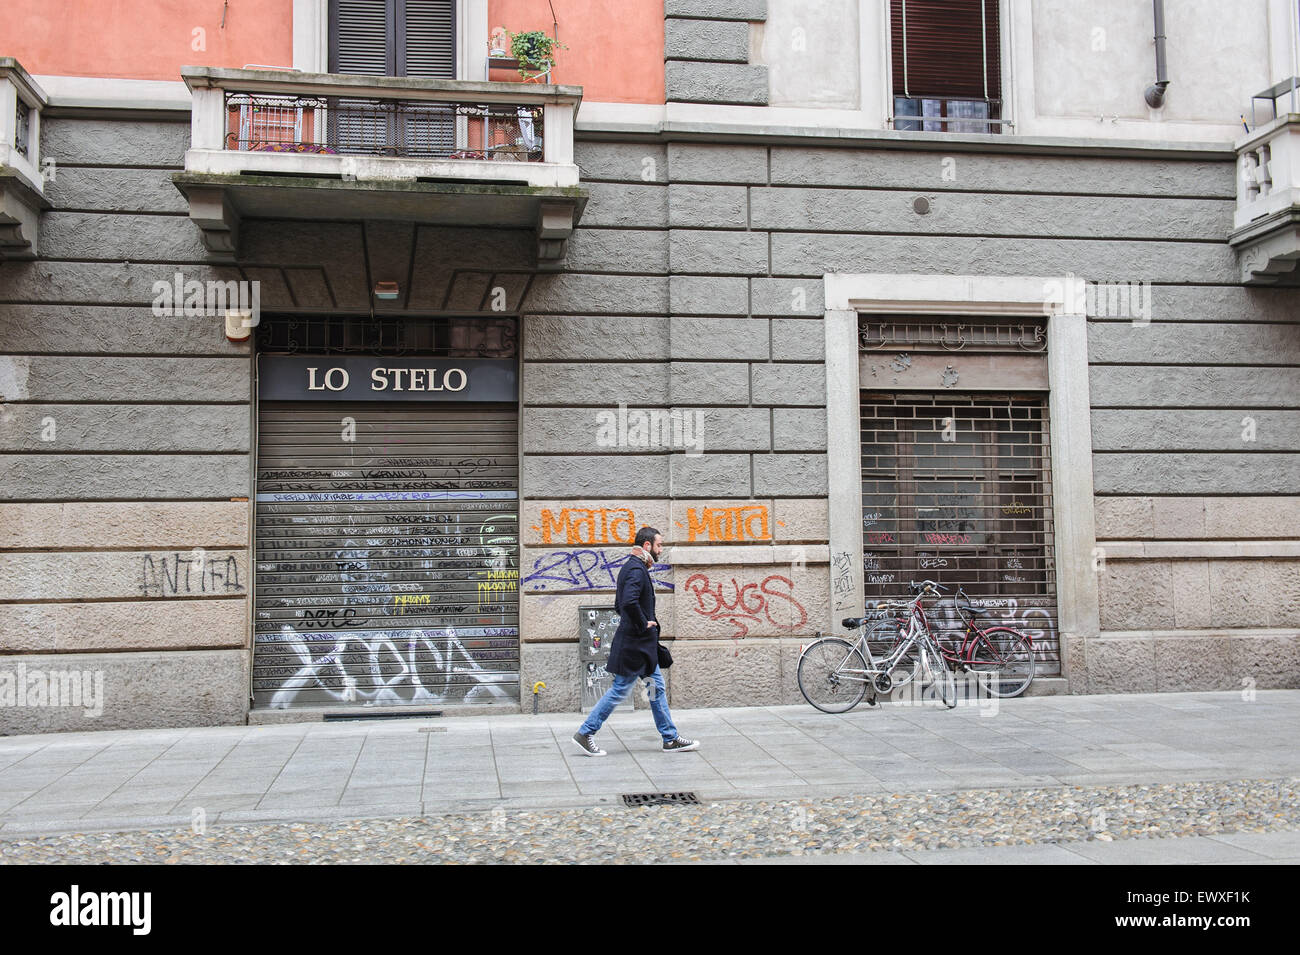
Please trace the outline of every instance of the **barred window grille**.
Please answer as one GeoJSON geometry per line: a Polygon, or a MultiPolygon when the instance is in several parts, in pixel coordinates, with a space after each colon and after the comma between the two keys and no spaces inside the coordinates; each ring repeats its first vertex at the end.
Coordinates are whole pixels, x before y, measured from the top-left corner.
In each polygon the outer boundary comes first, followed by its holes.
{"type": "Polygon", "coordinates": [[[1030,633],[1044,674],[1060,673],[1055,577],[1048,403],[1044,395],[861,393],[862,509],[865,596],[868,602],[906,595],[908,582],[931,578],[950,589],[931,613],[932,620],[949,632],[962,629],[950,597],[960,585],[978,608],[991,612],[980,620],[1004,623],[1030,633]]]}
{"type": "Polygon", "coordinates": [[[381,356],[463,357],[508,358],[516,354],[518,327],[516,318],[381,316],[374,317],[327,315],[264,315],[258,327],[258,350],[268,354],[367,354],[381,356]]]}

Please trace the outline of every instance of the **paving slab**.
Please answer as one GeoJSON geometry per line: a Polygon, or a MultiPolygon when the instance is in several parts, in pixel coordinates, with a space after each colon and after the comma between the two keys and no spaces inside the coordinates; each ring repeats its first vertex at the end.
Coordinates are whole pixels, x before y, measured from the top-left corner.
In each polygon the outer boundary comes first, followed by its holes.
{"type": "MultiPolygon", "coordinates": [[[[569,739],[582,714],[499,714],[439,719],[125,731],[0,738],[0,834],[37,827],[114,826],[125,820],[175,818],[200,806],[226,820],[243,811],[250,822],[275,818],[359,819],[410,811],[601,805],[625,792],[698,790],[708,799],[827,798],[875,793],[1145,785],[1300,776],[1300,754],[1289,727],[1300,725],[1300,690],[1259,691],[1254,702],[1242,701],[1238,692],[1030,698],[1000,701],[997,710],[889,705],[832,716],[796,706],[683,710],[677,717],[683,732],[703,740],[697,753],[664,754],[647,711],[617,712],[597,739],[610,755],[593,761],[578,754],[569,739]]],[[[1194,849],[1209,861],[1252,849],[1225,841],[1194,849]]],[[[1150,840],[1122,839],[1137,860],[1150,840]]],[[[1087,843],[1090,852],[1115,853],[1103,841],[1087,843]]],[[[1277,850],[1279,859],[1300,856],[1289,843],[1277,850]]]]}
{"type": "Polygon", "coordinates": [[[1273,860],[1294,859],[1300,858],[1300,830],[1265,832],[1237,832],[1217,834],[1208,838],[1273,860]]]}
{"type": "MultiPolygon", "coordinates": [[[[1051,843],[1004,846],[988,848],[970,848],[903,851],[902,855],[913,862],[924,865],[979,864],[1020,865],[1092,865],[1099,864],[1094,860],[1071,850],[1069,846],[1051,843]]],[[[872,857],[886,853],[873,853],[872,857]]]]}
{"type": "Polygon", "coordinates": [[[1169,838],[1165,839],[1126,839],[1110,842],[1094,841],[1071,844],[1069,850],[1083,857],[1104,864],[1143,865],[1196,864],[1250,864],[1259,861],[1259,853],[1211,838],[1182,839],[1169,838]]]}

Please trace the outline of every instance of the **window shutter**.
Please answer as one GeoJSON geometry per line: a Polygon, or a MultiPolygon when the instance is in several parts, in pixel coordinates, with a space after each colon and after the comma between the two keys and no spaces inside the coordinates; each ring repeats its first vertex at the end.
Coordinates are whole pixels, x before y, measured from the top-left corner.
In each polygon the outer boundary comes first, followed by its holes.
{"type": "Polygon", "coordinates": [[[329,68],[331,72],[376,75],[394,75],[396,63],[392,51],[391,37],[394,25],[394,0],[330,0],[330,61],[329,68]]]}
{"type": "Polygon", "coordinates": [[[456,79],[455,43],[455,0],[330,0],[330,72],[456,79]]]}
{"type": "Polygon", "coordinates": [[[891,0],[891,29],[893,92],[895,96],[948,98],[1001,99],[998,0],[891,0]],[[984,84],[987,61],[987,92],[984,84]]]}
{"type": "MultiPolygon", "coordinates": [[[[398,43],[398,75],[427,78],[455,79],[454,0],[399,0],[398,43]]],[[[455,148],[455,110],[448,107],[426,104],[409,107],[402,117],[402,138],[409,155],[446,155],[455,148]]]]}
{"type": "Polygon", "coordinates": [[[401,7],[397,35],[402,38],[399,48],[398,76],[455,79],[455,13],[454,0],[405,0],[401,7]]]}

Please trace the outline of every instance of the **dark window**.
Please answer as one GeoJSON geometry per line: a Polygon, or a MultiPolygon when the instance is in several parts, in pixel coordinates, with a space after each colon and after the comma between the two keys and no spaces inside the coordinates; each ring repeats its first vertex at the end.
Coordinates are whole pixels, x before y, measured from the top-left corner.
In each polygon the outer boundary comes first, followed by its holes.
{"type": "Polygon", "coordinates": [[[999,15],[997,0],[891,0],[892,78],[896,129],[955,132],[997,132],[1000,118],[1001,106],[999,15]]]}

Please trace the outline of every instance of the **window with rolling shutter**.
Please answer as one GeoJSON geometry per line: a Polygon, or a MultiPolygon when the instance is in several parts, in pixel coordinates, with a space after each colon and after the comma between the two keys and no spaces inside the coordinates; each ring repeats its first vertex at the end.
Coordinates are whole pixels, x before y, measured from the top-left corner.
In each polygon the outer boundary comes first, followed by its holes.
{"type": "MultiPolygon", "coordinates": [[[[330,0],[330,72],[446,79],[456,79],[455,0],[330,0]]],[[[333,141],[341,152],[376,153],[411,156],[446,155],[455,148],[455,115],[453,107],[415,102],[389,103],[340,97],[331,103],[333,141]]]]}
{"type": "Polygon", "coordinates": [[[895,129],[955,132],[997,132],[1001,120],[1000,31],[998,0],[891,0],[891,42],[895,129]]]}

